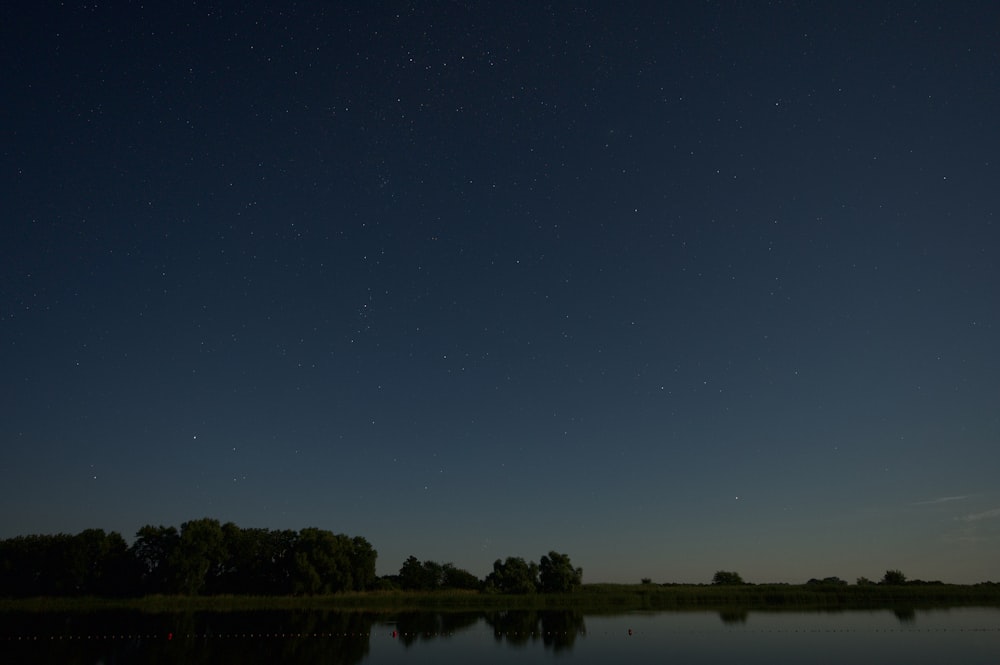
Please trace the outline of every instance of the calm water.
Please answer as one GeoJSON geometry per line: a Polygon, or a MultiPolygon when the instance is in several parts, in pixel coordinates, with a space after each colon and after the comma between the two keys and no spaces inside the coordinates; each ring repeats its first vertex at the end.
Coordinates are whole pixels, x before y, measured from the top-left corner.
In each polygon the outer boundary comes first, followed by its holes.
{"type": "Polygon", "coordinates": [[[787,612],[716,613],[712,612],[635,613],[607,616],[583,615],[571,612],[435,613],[398,614],[389,619],[383,615],[323,612],[267,612],[218,614],[146,615],[120,612],[89,614],[0,614],[0,662],[24,664],[214,664],[293,663],[297,664],[462,663],[612,663],[769,663],[862,663],[895,664],[948,663],[1000,665],[1000,608],[963,608],[939,610],[793,613],[787,612]]]}

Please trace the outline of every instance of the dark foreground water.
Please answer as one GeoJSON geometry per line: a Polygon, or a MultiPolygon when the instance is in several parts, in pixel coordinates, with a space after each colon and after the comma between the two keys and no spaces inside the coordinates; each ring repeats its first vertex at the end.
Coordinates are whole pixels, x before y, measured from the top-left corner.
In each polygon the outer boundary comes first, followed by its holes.
{"type": "Polygon", "coordinates": [[[589,663],[766,663],[895,664],[948,663],[1000,665],[1000,608],[958,608],[914,611],[774,612],[704,612],[634,613],[605,616],[553,611],[376,614],[323,612],[277,612],[166,614],[124,612],[46,614],[0,613],[0,663],[35,664],[229,664],[282,663],[310,665],[401,663],[560,663],[570,665],[589,663]]]}

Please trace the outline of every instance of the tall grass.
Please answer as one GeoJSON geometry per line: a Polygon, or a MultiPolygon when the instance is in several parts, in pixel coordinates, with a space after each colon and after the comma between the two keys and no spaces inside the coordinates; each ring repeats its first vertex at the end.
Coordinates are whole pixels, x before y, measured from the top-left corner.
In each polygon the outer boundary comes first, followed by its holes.
{"type": "Polygon", "coordinates": [[[415,610],[456,611],[523,610],[549,610],[566,609],[595,614],[635,611],[747,609],[871,609],[904,607],[983,606],[1000,607],[1000,584],[981,584],[972,586],[940,584],[891,586],[887,585],[841,586],[805,585],[742,585],[736,586],[586,584],[574,593],[509,595],[462,591],[413,592],[403,591],[352,592],[315,596],[154,596],[126,599],[94,598],[56,598],[0,599],[0,610],[39,611],[92,611],[106,609],[127,609],[150,612],[285,610],[328,610],[393,612],[415,610]]]}

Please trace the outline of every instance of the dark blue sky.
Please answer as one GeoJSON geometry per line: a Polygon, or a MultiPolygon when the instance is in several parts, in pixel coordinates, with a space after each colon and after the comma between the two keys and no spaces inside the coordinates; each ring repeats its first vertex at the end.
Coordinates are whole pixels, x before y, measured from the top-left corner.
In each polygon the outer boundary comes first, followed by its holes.
{"type": "Polygon", "coordinates": [[[482,576],[497,558],[567,551],[589,581],[708,581],[717,569],[736,569],[749,581],[871,576],[899,567],[909,576],[967,583],[1000,578],[1000,168],[1000,9],[992,2],[825,3],[361,2],[137,3],[6,3],[1,10],[0,165],[0,537],[101,527],[131,537],[142,524],[173,524],[204,516],[272,529],[316,526],[368,538],[379,551],[379,573],[396,572],[406,556],[451,562],[482,576]]]}

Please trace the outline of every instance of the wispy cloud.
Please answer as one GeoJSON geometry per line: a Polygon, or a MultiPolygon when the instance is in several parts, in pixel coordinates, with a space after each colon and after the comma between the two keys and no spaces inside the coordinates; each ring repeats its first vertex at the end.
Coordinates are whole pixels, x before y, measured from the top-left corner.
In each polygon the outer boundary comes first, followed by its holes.
{"type": "Polygon", "coordinates": [[[976,522],[987,519],[1000,518],[1000,507],[986,511],[972,514],[957,518],[959,520],[965,522],[976,522]]]}
{"type": "Polygon", "coordinates": [[[914,505],[937,505],[967,499],[971,495],[961,495],[957,496],[951,496],[941,497],[924,501],[920,501],[913,504],[914,505]]]}

